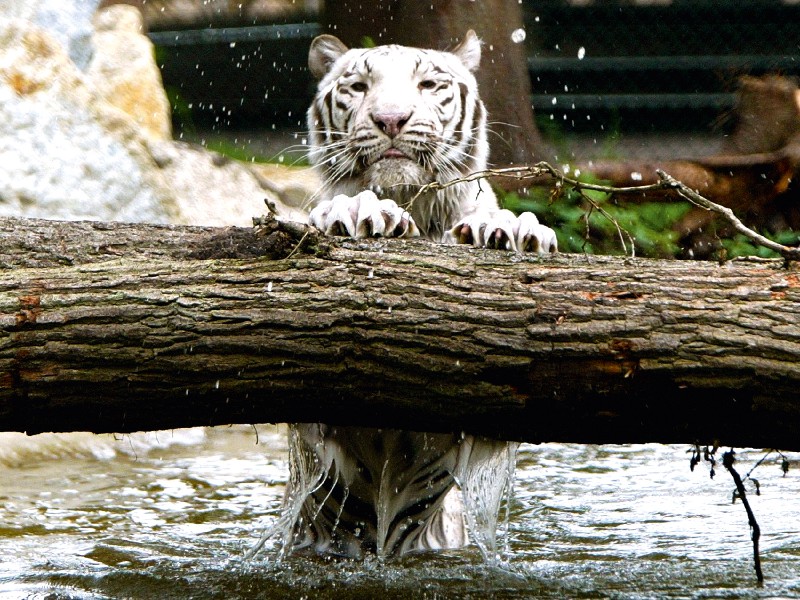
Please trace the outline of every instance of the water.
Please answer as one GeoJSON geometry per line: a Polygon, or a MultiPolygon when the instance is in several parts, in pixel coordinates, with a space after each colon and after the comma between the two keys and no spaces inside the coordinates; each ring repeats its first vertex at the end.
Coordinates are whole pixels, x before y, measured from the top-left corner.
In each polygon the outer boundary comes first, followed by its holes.
{"type": "MultiPolygon", "coordinates": [[[[269,543],[249,564],[242,557],[278,517],[288,471],[284,431],[261,425],[257,431],[244,427],[180,431],[121,438],[76,436],[42,442],[37,437],[0,440],[0,599],[197,598],[666,598],[800,598],[800,468],[783,477],[777,462],[769,460],[756,471],[763,495],[751,499],[762,530],[762,559],[767,583],[761,588],[755,582],[748,528],[742,504],[731,504],[732,480],[721,468],[713,481],[701,466],[691,473],[685,447],[650,445],[627,446],[523,445],[519,450],[511,511],[508,561],[486,566],[477,549],[365,563],[297,557],[275,562],[269,543]]],[[[759,451],[740,452],[742,474],[763,454],[759,451]]]]}

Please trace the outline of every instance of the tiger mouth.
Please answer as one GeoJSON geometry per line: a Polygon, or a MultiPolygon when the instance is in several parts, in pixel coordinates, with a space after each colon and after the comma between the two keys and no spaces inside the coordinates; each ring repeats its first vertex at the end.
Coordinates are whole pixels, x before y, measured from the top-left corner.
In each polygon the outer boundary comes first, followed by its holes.
{"type": "Polygon", "coordinates": [[[389,159],[403,159],[412,160],[412,158],[400,150],[396,148],[392,147],[383,152],[380,156],[378,160],[389,159]]]}

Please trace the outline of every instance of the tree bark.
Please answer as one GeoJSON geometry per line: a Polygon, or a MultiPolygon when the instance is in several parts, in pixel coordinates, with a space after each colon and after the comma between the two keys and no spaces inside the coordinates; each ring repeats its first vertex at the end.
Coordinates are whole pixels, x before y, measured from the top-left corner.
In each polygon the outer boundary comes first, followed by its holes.
{"type": "Polygon", "coordinates": [[[530,164],[550,158],[551,153],[542,139],[534,120],[534,115],[530,100],[531,86],[528,70],[525,44],[512,42],[512,32],[524,28],[520,3],[510,0],[395,0],[387,2],[346,1],[326,3],[324,19],[329,32],[336,35],[350,46],[361,46],[366,36],[378,44],[394,43],[418,47],[444,50],[454,47],[469,29],[473,29],[484,42],[480,69],[476,74],[482,99],[487,107],[492,135],[490,140],[492,164],[499,166],[530,164]]]}
{"type": "Polygon", "coordinates": [[[434,431],[464,431],[526,441],[712,443],[800,450],[800,276],[777,261],[737,261],[724,264],[573,255],[529,256],[409,240],[333,241],[296,228],[269,223],[261,230],[2,219],[0,231],[0,431],[131,431],[243,422],[328,422],[434,431]]]}

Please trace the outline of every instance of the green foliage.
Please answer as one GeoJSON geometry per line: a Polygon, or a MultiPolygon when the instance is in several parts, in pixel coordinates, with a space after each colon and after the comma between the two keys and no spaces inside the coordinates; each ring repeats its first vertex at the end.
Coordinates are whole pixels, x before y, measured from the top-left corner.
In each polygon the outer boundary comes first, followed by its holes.
{"type": "MultiPolygon", "coordinates": [[[[614,197],[607,193],[587,190],[579,192],[571,189],[555,194],[552,187],[533,187],[525,196],[514,193],[500,194],[500,204],[514,212],[533,211],[541,222],[555,229],[561,251],[611,255],[630,254],[630,238],[634,241],[636,256],[659,258],[676,258],[686,256],[686,248],[682,247],[676,225],[693,207],[689,202],[671,199],[642,202],[627,200],[624,196],[614,197]]],[[[711,226],[712,243],[719,250],[718,257],[728,259],[739,256],[780,257],[777,253],[757,245],[741,234],[717,237],[712,231],[724,224],[721,216],[711,226]]],[[[798,232],[785,231],[765,236],[783,245],[794,246],[800,242],[798,232]]],[[[603,183],[583,175],[580,180],[589,183],[603,183]]]]}
{"type": "Polygon", "coordinates": [[[681,252],[678,242],[679,235],[672,226],[691,209],[688,202],[677,201],[629,203],[619,201],[602,192],[570,190],[554,196],[548,188],[534,187],[525,197],[512,193],[501,198],[501,205],[515,212],[532,211],[544,223],[553,228],[557,233],[560,249],[565,252],[585,252],[595,254],[625,254],[621,237],[630,252],[630,238],[633,238],[637,256],[662,257],[677,257],[681,252]],[[597,210],[592,203],[603,209],[608,216],[597,210]]]}
{"type": "Polygon", "coordinates": [[[192,115],[192,108],[190,103],[186,101],[176,87],[172,86],[166,86],[165,91],[170,105],[172,109],[172,117],[174,122],[179,130],[187,134],[192,135],[196,134],[196,129],[192,115]]]}
{"type": "MultiPolygon", "coordinates": [[[[729,258],[737,256],[756,256],[764,258],[780,258],[779,254],[762,246],[757,246],[742,234],[737,234],[731,238],[721,239],[721,243],[729,258]]],[[[776,242],[788,246],[797,246],[800,241],[800,235],[794,231],[784,231],[773,234],[762,234],[776,242]]]]}
{"type": "Polygon", "coordinates": [[[226,139],[220,138],[208,139],[202,145],[209,150],[216,152],[225,156],[243,162],[260,163],[281,162],[273,158],[260,155],[245,147],[232,143],[226,139]]]}

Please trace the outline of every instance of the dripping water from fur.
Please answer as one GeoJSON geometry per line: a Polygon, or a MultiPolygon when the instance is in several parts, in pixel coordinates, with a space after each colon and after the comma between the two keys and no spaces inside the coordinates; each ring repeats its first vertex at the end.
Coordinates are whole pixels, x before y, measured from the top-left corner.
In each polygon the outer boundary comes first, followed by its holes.
{"type": "MultiPolygon", "coordinates": [[[[270,541],[275,542],[275,557],[279,562],[297,550],[314,551],[324,554],[366,558],[352,541],[362,537],[370,527],[376,531],[376,544],[372,551],[379,559],[415,551],[414,547],[397,549],[396,536],[390,533],[390,524],[396,521],[403,496],[409,492],[396,486],[397,476],[390,459],[382,459],[379,478],[375,483],[375,523],[356,527],[349,533],[342,532],[347,543],[333,544],[343,511],[353,509],[348,504],[354,479],[344,463],[337,465],[337,439],[325,437],[325,425],[295,425],[288,428],[290,478],[287,484],[283,510],[278,520],[264,532],[256,545],[246,556],[251,559],[270,541]],[[326,529],[326,541],[322,545],[316,534],[326,529]],[[333,518],[321,519],[322,510],[335,514],[333,518]]],[[[440,546],[452,548],[471,542],[479,551],[485,563],[495,565],[502,554],[508,556],[509,515],[512,496],[517,444],[464,435],[450,437],[444,434],[410,434],[419,437],[421,451],[435,454],[442,449],[442,440],[454,439],[456,443],[449,452],[453,455],[451,474],[456,486],[445,494],[441,509],[445,514],[436,527],[423,533],[427,537],[438,535],[436,529],[463,529],[463,542],[457,546],[440,546]],[[498,521],[502,513],[502,546],[498,552],[498,521]]],[[[419,483],[425,488],[433,490],[442,476],[432,469],[430,479],[419,483]]],[[[397,529],[401,533],[423,523],[407,516],[397,529]]],[[[391,432],[382,432],[382,436],[391,439],[391,432]]],[[[426,520],[432,514],[425,505],[426,520]]],[[[399,439],[403,439],[403,432],[395,432],[399,439]]]]}
{"type": "Polygon", "coordinates": [[[503,554],[509,554],[508,541],[511,502],[513,498],[513,482],[518,444],[514,443],[502,443],[495,441],[478,438],[472,441],[469,461],[456,480],[462,491],[465,508],[465,516],[472,540],[479,549],[485,561],[491,564],[496,563],[499,557],[498,548],[498,520],[503,504],[503,554]]]}

